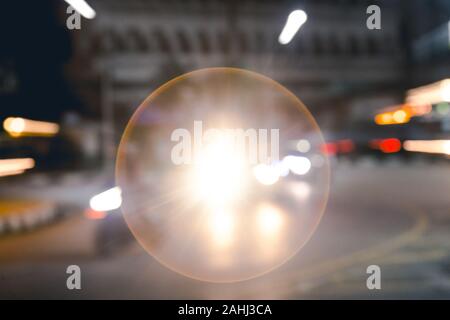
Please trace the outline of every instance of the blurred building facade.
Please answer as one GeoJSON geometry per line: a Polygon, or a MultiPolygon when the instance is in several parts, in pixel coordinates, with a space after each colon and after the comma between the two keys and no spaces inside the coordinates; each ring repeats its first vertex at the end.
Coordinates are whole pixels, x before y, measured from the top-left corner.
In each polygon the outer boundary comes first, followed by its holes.
{"type": "Polygon", "coordinates": [[[413,0],[406,5],[404,10],[407,22],[409,40],[410,62],[411,66],[409,79],[412,86],[424,85],[433,82],[450,77],[450,1],[440,0],[425,1],[413,0]]]}
{"type": "Polygon", "coordinates": [[[81,93],[95,104],[113,106],[113,113],[105,116],[115,118],[120,115],[130,114],[151,91],[174,76],[200,68],[219,66],[231,66],[244,68],[262,73],[282,83],[304,101],[314,114],[326,122],[327,115],[337,124],[350,115],[358,116],[358,110],[365,107],[364,111],[381,98],[388,101],[401,99],[400,95],[405,75],[404,48],[400,25],[400,7],[397,1],[377,1],[382,8],[382,30],[369,30],[366,26],[366,8],[374,1],[334,0],[299,1],[249,0],[236,1],[200,0],[183,1],[99,0],[92,3],[99,15],[92,21],[84,20],[81,30],[77,31],[76,52],[77,61],[84,64],[83,73],[78,73],[81,93]],[[308,20],[290,44],[284,46],[279,44],[277,39],[289,13],[299,7],[308,13],[308,20]]]}

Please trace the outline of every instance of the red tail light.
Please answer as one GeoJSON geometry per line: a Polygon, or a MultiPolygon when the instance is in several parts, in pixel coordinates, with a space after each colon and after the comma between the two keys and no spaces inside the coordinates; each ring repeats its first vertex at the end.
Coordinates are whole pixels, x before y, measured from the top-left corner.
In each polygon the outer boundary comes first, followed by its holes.
{"type": "Polygon", "coordinates": [[[321,148],[322,152],[323,153],[327,155],[335,155],[337,153],[338,149],[337,145],[338,144],[329,142],[330,143],[327,143],[323,144],[321,148]]]}
{"type": "Polygon", "coordinates": [[[380,150],[385,153],[395,153],[401,150],[401,143],[399,139],[393,138],[389,138],[381,141],[379,145],[380,150]]]}

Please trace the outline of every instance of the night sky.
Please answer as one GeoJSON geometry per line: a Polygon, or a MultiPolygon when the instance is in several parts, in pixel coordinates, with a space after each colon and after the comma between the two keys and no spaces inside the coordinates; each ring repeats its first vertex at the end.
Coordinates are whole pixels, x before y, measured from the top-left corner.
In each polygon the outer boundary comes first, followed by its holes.
{"type": "Polygon", "coordinates": [[[63,3],[59,0],[49,1],[29,1],[9,1],[2,4],[0,23],[1,44],[0,49],[0,88],[4,87],[5,80],[11,73],[16,80],[13,89],[0,89],[0,119],[10,116],[20,116],[40,120],[59,120],[64,112],[68,110],[77,110],[80,103],[64,76],[63,68],[69,61],[72,48],[68,31],[65,27],[64,21],[58,21],[56,9],[63,3]]]}

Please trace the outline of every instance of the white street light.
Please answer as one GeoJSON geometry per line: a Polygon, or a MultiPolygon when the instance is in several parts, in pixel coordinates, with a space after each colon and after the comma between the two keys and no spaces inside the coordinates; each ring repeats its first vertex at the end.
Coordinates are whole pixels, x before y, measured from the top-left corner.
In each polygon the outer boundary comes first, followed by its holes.
{"type": "Polygon", "coordinates": [[[278,40],[280,44],[285,45],[289,43],[293,38],[302,25],[307,21],[307,14],[302,10],[296,10],[292,12],[291,12],[288,17],[285,25],[282,31],[279,36],[278,40]]]}
{"type": "Polygon", "coordinates": [[[79,13],[84,17],[88,19],[92,19],[96,16],[96,12],[90,6],[86,1],[82,0],[63,0],[71,6],[79,13]]]}

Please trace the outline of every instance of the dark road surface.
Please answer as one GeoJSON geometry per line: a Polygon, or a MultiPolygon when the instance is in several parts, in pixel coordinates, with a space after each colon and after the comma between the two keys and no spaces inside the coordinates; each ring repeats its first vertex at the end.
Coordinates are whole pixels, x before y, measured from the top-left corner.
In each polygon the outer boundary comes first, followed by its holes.
{"type": "Polygon", "coordinates": [[[225,298],[241,299],[376,298],[450,298],[450,166],[446,163],[413,163],[389,162],[379,165],[367,160],[356,164],[340,163],[333,171],[330,200],[324,216],[314,236],[298,254],[281,267],[257,279],[231,284],[213,284],[190,279],[166,269],[150,256],[134,241],[104,257],[97,254],[95,243],[96,230],[101,222],[87,219],[80,213],[34,231],[22,234],[4,236],[0,238],[0,298],[123,298],[194,299],[225,298]],[[82,289],[69,291],[66,287],[66,267],[72,264],[80,265],[82,274],[82,289]],[[366,269],[371,263],[381,267],[381,290],[368,290],[366,286],[366,269]]]}

